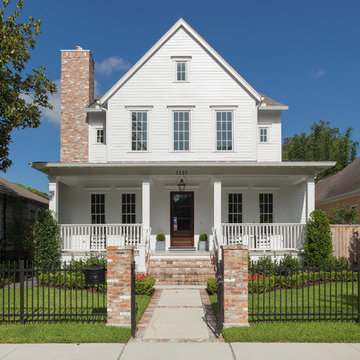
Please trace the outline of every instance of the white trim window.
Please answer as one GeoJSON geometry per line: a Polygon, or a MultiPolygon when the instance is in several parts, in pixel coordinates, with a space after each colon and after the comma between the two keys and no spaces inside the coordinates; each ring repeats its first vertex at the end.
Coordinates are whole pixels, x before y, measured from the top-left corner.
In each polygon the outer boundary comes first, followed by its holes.
{"type": "Polygon", "coordinates": [[[262,143],[268,143],[268,128],[264,127],[260,127],[259,130],[259,142],[262,143]]]}
{"type": "Polygon", "coordinates": [[[132,128],[131,137],[131,151],[148,151],[148,136],[147,111],[131,111],[131,124],[132,128]]]}
{"type": "Polygon", "coordinates": [[[190,151],[190,111],[173,111],[173,127],[174,131],[173,136],[173,151],[190,151]]]}
{"type": "Polygon", "coordinates": [[[122,196],[122,223],[125,224],[132,224],[136,223],[136,194],[134,193],[123,193],[122,196]]]}
{"type": "Polygon", "coordinates": [[[216,151],[233,151],[233,111],[216,111],[216,151]]]}
{"type": "Polygon", "coordinates": [[[228,222],[231,223],[242,223],[243,212],[242,203],[242,193],[229,193],[228,196],[228,222]]]}
{"type": "Polygon", "coordinates": [[[91,194],[91,220],[92,224],[105,224],[105,194],[91,194]]]}
{"type": "Polygon", "coordinates": [[[97,128],[96,131],[96,144],[104,144],[104,129],[100,128],[97,128]]]}
{"type": "Polygon", "coordinates": [[[188,81],[188,61],[180,60],[176,61],[175,60],[176,68],[176,76],[175,78],[177,82],[184,82],[188,81]]]}
{"type": "Polygon", "coordinates": [[[273,211],[273,194],[271,193],[260,193],[259,195],[260,219],[260,223],[273,223],[274,218],[273,211]]]}

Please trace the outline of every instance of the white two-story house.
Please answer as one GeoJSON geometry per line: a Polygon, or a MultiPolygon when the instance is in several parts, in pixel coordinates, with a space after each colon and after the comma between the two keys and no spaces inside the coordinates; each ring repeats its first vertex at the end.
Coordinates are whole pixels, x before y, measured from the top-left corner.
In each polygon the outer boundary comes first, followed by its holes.
{"type": "Polygon", "coordinates": [[[77,47],[73,50],[62,50],[61,99],[61,162],[33,163],[33,167],[48,175],[51,195],[50,208],[56,211],[61,228],[62,253],[78,255],[91,251],[104,250],[106,244],[132,244],[138,249],[137,261],[140,269],[144,268],[145,253],[154,253],[156,235],[163,232],[166,236],[166,253],[179,249],[197,249],[199,234],[206,233],[210,241],[210,249],[220,243],[245,243],[253,253],[296,251],[301,247],[304,225],[314,207],[314,175],[334,164],[327,162],[281,162],[281,115],[288,107],[260,93],[249,84],[192,28],[181,18],[114,86],[98,99],[94,99],[94,63],[90,51],[77,47]]]}

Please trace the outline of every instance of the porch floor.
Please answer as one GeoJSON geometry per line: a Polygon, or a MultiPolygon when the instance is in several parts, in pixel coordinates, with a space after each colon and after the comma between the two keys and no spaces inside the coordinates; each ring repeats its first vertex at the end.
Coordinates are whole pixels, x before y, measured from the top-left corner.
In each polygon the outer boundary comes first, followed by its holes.
{"type": "Polygon", "coordinates": [[[168,257],[173,258],[208,258],[210,255],[210,251],[184,251],[178,250],[174,251],[168,250],[170,251],[160,251],[152,252],[151,257],[152,258],[164,258],[168,257]]]}

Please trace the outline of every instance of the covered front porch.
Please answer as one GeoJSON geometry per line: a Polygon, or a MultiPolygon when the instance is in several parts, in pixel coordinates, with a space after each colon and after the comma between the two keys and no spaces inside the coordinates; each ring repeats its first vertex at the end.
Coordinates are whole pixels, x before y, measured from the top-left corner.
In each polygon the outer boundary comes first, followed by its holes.
{"type": "Polygon", "coordinates": [[[165,233],[165,254],[181,249],[197,251],[200,233],[208,234],[210,252],[216,244],[247,244],[253,257],[265,254],[281,255],[285,252],[297,253],[303,245],[304,225],[314,207],[314,174],[319,168],[319,163],[294,163],[258,164],[221,163],[147,164],[56,164],[53,168],[47,164],[47,171],[50,179],[51,209],[57,213],[60,226],[61,249],[64,257],[85,255],[90,252],[105,251],[106,245],[133,245],[137,250],[137,261],[140,269],[145,269],[145,260],[148,254],[156,254],[156,234],[165,233]],[[185,187],[178,188],[181,179],[185,180],[185,187]]]}

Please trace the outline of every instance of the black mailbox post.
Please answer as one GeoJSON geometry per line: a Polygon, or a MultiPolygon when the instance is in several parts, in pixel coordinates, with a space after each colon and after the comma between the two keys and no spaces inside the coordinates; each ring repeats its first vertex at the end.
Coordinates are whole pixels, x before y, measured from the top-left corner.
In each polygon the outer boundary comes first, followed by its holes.
{"type": "Polygon", "coordinates": [[[101,284],[105,283],[105,267],[100,265],[94,264],[93,265],[87,266],[85,267],[84,271],[85,277],[85,281],[86,285],[101,284]]]}

